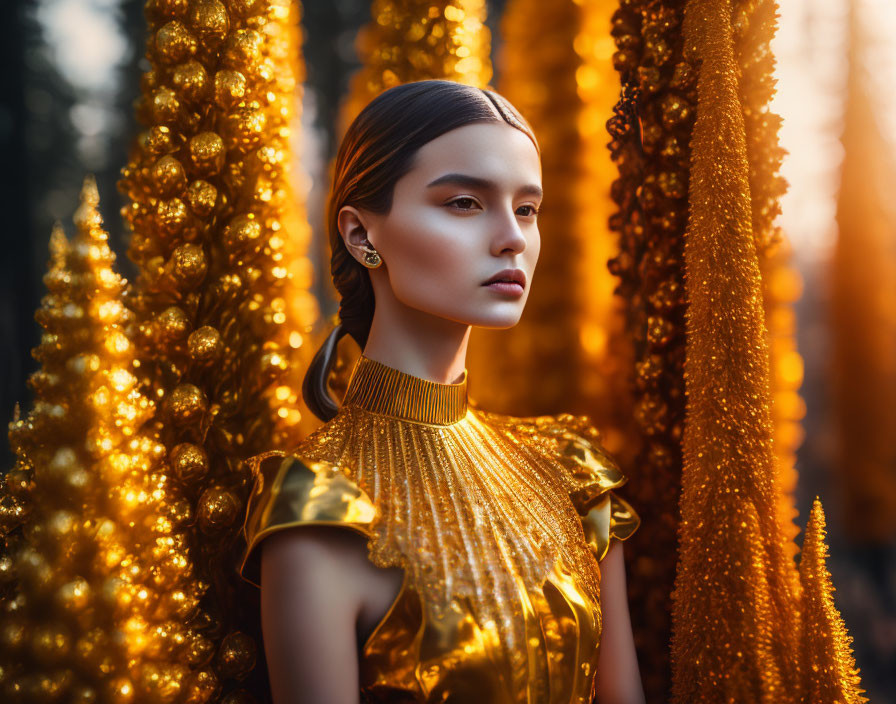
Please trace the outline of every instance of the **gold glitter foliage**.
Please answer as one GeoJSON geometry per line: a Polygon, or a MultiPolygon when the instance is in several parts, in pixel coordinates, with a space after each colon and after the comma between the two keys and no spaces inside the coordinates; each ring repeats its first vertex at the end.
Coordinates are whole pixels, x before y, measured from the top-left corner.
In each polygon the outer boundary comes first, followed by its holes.
{"type": "Polygon", "coordinates": [[[33,411],[10,424],[9,439],[19,462],[6,476],[2,503],[5,510],[11,497],[26,508],[13,519],[3,510],[4,551],[0,560],[2,579],[2,631],[0,635],[0,696],[4,702],[169,702],[187,677],[187,663],[170,662],[166,654],[185,635],[181,620],[195,607],[201,587],[192,584],[182,528],[186,518],[179,494],[161,469],[165,447],[139,431],[155,407],[139,390],[135,369],[135,350],[126,333],[133,316],[121,301],[125,281],[113,270],[114,261],[100,217],[95,181],[87,178],[75,218],[78,233],[70,244],[58,225],[52,234],[50,270],[44,278],[48,291],[35,317],[44,331],[34,355],[42,367],[28,379],[36,398],[33,411]]]}
{"type": "Polygon", "coordinates": [[[688,402],[683,445],[681,548],[673,600],[673,699],[677,702],[746,700],[753,702],[796,702],[798,603],[777,507],[777,468],[773,451],[769,364],[759,266],[753,232],[747,148],[734,51],[731,0],[690,0],[683,25],[685,45],[698,69],[698,110],[691,143],[690,215],[685,248],[688,293],[686,379],[688,402]]]}
{"type": "Polygon", "coordinates": [[[618,234],[618,253],[609,261],[610,272],[619,279],[615,291],[624,309],[626,335],[634,349],[633,369],[627,376],[632,387],[635,425],[626,444],[630,447],[623,466],[639,479],[629,488],[633,503],[650,518],[632,538],[629,588],[634,633],[648,701],[667,701],[671,677],[668,646],[671,635],[671,594],[676,570],[679,492],[681,473],[681,445],[685,408],[684,379],[685,338],[683,245],[688,208],[690,142],[696,104],[695,71],[683,54],[681,27],[684,1],[633,0],[621,3],[612,18],[611,31],[617,50],[612,59],[621,79],[622,95],[607,126],[611,137],[610,150],[619,173],[609,192],[618,209],[609,219],[609,228],[618,234]]]}
{"type": "Polygon", "coordinates": [[[622,96],[608,125],[611,151],[620,171],[611,193],[619,208],[609,224],[620,234],[619,253],[609,264],[621,281],[616,291],[626,303],[627,326],[634,343],[637,437],[643,447],[634,464],[649,480],[632,485],[633,501],[652,518],[634,538],[633,550],[645,554],[633,562],[630,599],[643,607],[631,612],[635,632],[648,700],[682,702],[801,702],[808,658],[799,649],[802,625],[801,583],[794,562],[793,454],[801,438],[802,402],[797,393],[803,368],[795,347],[792,302],[799,293],[799,281],[788,267],[789,252],[774,224],[785,183],[778,174],[782,153],[776,138],[780,119],[767,110],[773,91],[771,41],[777,5],[771,0],[700,0],[622,3],[612,21],[617,50],[614,60],[622,80],[622,96]],[[671,691],[669,695],[663,648],[667,608],[673,614],[671,691]],[[673,566],[676,533],[681,538],[677,566],[673,566]],[[667,580],[676,574],[669,607],[667,580]]]}
{"type": "Polygon", "coordinates": [[[285,0],[151,0],[146,5],[149,71],[144,74],[136,113],[143,126],[119,185],[129,202],[122,212],[132,232],[129,253],[139,272],[128,299],[137,315],[133,338],[138,346],[142,385],[157,403],[150,431],[166,449],[166,473],[185,496],[177,511],[189,517],[188,544],[197,582],[205,586],[202,602],[182,616],[185,634],[170,651],[170,667],[189,667],[192,677],[174,698],[184,702],[241,701],[269,697],[260,642],[257,595],[235,586],[235,552],[252,475],[243,458],[267,449],[292,447],[317,421],[301,404],[301,373],[307,365],[309,331],[320,313],[310,289],[311,265],[305,254],[311,234],[292,188],[292,137],[304,73],[299,43],[301,4],[285,0]]]}
{"type": "Polygon", "coordinates": [[[815,497],[804,539],[798,575],[803,589],[804,619],[801,653],[804,664],[803,701],[818,702],[836,702],[840,704],[862,704],[869,701],[862,694],[861,684],[850,647],[852,641],[833,602],[834,589],[826,565],[828,551],[825,542],[825,518],[821,502],[815,497]]]}
{"type": "Polygon", "coordinates": [[[486,0],[373,0],[371,7],[371,22],[360,29],[355,43],[363,67],[352,77],[348,96],[340,112],[339,134],[343,134],[356,115],[378,94],[396,85],[424,79],[444,79],[486,88],[492,76],[490,53],[491,35],[484,23],[486,12],[486,0]]]}
{"type": "Polygon", "coordinates": [[[743,28],[745,13],[754,11],[759,34],[769,33],[774,9],[755,3],[734,6],[730,0],[690,0],[686,10],[684,35],[689,58],[698,66],[698,109],[691,145],[690,215],[685,250],[688,298],[686,380],[688,400],[683,449],[681,552],[673,600],[673,700],[677,702],[745,700],[759,702],[802,702],[802,676],[813,678],[800,656],[801,595],[779,505],[781,498],[777,459],[773,449],[772,385],[759,256],[774,213],[775,179],[762,180],[776,169],[777,155],[757,159],[757,148],[749,148],[748,135],[767,141],[775,133],[771,119],[760,130],[748,117],[768,99],[770,86],[750,94],[750,74],[738,71],[735,27],[743,28]],[[764,205],[757,210],[753,195],[764,205]]]}

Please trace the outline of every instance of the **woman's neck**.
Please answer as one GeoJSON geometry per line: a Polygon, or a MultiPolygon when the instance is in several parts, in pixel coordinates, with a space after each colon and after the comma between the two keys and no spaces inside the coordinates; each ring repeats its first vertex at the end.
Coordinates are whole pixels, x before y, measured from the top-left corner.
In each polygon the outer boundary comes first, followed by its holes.
{"type": "Polygon", "coordinates": [[[381,303],[378,299],[367,343],[362,351],[365,356],[406,373],[424,379],[443,384],[456,383],[462,378],[466,364],[466,354],[471,326],[422,312],[388,298],[381,303]]]}

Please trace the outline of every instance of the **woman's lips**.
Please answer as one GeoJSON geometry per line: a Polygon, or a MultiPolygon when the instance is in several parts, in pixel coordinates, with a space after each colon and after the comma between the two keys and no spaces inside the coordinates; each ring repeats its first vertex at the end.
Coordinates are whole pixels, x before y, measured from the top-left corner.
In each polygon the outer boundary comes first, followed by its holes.
{"type": "Polygon", "coordinates": [[[506,282],[500,281],[486,284],[486,287],[501,294],[508,295],[515,297],[523,296],[524,290],[523,286],[515,282],[506,282]]]}

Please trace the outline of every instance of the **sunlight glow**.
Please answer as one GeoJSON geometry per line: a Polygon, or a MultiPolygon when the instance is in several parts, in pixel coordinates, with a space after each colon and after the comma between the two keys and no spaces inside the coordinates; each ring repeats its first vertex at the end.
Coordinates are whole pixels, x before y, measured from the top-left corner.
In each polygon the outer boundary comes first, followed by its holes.
{"type": "Polygon", "coordinates": [[[771,46],[777,61],[775,73],[777,91],[770,108],[784,119],[780,132],[781,145],[787,152],[780,171],[788,183],[788,192],[781,198],[782,213],[778,220],[787,238],[791,241],[797,258],[814,260],[827,259],[836,238],[836,197],[839,186],[839,169],[843,154],[840,140],[843,112],[843,98],[846,80],[846,57],[847,0],[791,0],[779,6],[779,26],[771,46]]]}

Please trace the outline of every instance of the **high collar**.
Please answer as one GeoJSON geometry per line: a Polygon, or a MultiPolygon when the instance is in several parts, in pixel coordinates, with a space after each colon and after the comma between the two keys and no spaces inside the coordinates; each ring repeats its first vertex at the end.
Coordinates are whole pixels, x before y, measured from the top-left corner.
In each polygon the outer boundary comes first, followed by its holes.
{"type": "Polygon", "coordinates": [[[436,425],[452,425],[466,416],[468,402],[467,393],[467,368],[463,373],[461,381],[451,384],[440,383],[415,376],[372,359],[362,354],[354,367],[342,405],[356,405],[370,411],[405,420],[436,425]]]}

